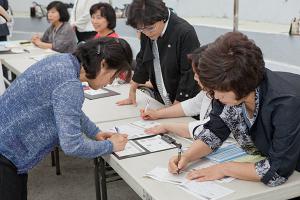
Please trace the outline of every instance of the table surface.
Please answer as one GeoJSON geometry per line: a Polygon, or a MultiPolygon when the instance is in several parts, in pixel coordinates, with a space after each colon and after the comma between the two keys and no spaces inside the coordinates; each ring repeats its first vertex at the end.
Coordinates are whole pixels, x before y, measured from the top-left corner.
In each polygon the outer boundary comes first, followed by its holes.
{"type": "Polygon", "coordinates": [[[83,110],[92,121],[96,123],[102,122],[119,120],[124,119],[136,117],[140,116],[140,109],[145,108],[148,97],[150,100],[149,108],[155,109],[163,107],[163,105],[157,101],[151,98],[146,94],[137,89],[137,106],[132,105],[128,105],[120,106],[115,103],[128,97],[130,85],[128,84],[121,85],[113,87],[106,87],[109,89],[120,93],[120,95],[116,95],[114,96],[96,99],[93,100],[85,99],[83,106],[83,110]]]}
{"type": "MultiPolygon", "coordinates": [[[[114,169],[130,186],[142,199],[163,200],[183,200],[181,199],[190,200],[196,200],[197,198],[174,185],[174,184],[159,182],[153,179],[142,177],[148,172],[155,168],[156,166],[167,167],[168,161],[171,156],[178,154],[176,148],[171,150],[168,150],[130,158],[119,160],[113,155],[105,156],[104,158],[114,169]]],[[[269,187],[260,182],[254,182],[238,180],[234,180],[229,183],[217,183],[227,188],[234,190],[235,192],[220,199],[232,199],[230,200],[239,199],[255,199],[259,200],[266,199],[270,199],[274,200],[285,199],[300,196],[300,192],[299,188],[300,184],[300,173],[295,171],[294,173],[285,184],[275,187],[269,187]]],[[[121,125],[130,122],[141,120],[141,118],[133,118],[129,119],[97,124],[102,128],[108,128],[117,125],[121,125]]],[[[166,122],[187,122],[193,120],[190,118],[184,117],[186,118],[179,118],[159,120],[157,121],[166,122]]],[[[182,146],[189,146],[191,142],[189,142],[185,139],[175,136],[176,140],[184,144],[182,146]]]]}
{"type": "MultiPolygon", "coordinates": [[[[142,199],[165,200],[180,200],[184,199],[195,200],[197,198],[172,184],[159,182],[148,178],[144,178],[145,173],[157,166],[167,167],[168,160],[172,155],[176,155],[177,151],[176,149],[169,150],[131,158],[119,160],[113,155],[103,157],[114,169],[133,189],[142,199]]],[[[83,106],[83,110],[90,118],[93,122],[97,123],[100,128],[108,128],[130,122],[140,120],[139,115],[139,109],[145,107],[148,96],[137,90],[137,100],[138,106],[129,105],[127,106],[119,106],[114,103],[128,97],[129,85],[123,85],[115,87],[107,87],[119,93],[122,93],[119,95],[93,100],[86,99],[83,106]]],[[[255,182],[236,180],[229,183],[222,183],[222,185],[235,191],[235,192],[221,199],[255,199],[259,200],[264,199],[285,199],[300,196],[300,172],[295,172],[285,184],[275,187],[269,187],[260,182],[255,182]]],[[[54,53],[38,48],[33,48],[29,53],[13,54],[0,54],[0,58],[3,64],[13,72],[18,75],[25,71],[29,66],[36,62],[31,56],[41,55],[47,53],[54,53]]],[[[186,117],[184,118],[179,118],[159,120],[165,122],[187,122],[194,119],[186,117]]],[[[163,106],[155,100],[151,99],[150,108],[159,108],[163,106]]],[[[177,140],[184,144],[184,146],[189,146],[191,142],[186,139],[176,137],[177,140]]]]}

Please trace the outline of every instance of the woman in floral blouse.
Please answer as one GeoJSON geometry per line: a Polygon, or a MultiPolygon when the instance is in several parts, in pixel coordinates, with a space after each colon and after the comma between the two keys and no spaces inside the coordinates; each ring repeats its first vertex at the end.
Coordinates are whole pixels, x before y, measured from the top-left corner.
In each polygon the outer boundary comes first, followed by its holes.
{"type": "Polygon", "coordinates": [[[209,121],[202,126],[195,127],[193,131],[196,140],[190,148],[184,153],[179,162],[176,155],[169,160],[169,171],[176,174],[178,170],[183,170],[188,164],[218,149],[231,133],[241,147],[249,154],[260,154],[266,158],[255,163],[231,162],[221,163],[210,167],[189,172],[188,178],[203,181],[220,179],[226,176],[252,181],[260,181],[269,186],[276,186],[285,183],[294,170],[300,171],[300,119],[298,115],[300,111],[300,76],[283,72],[274,72],[266,69],[261,50],[247,36],[237,32],[231,32],[221,36],[201,54],[199,64],[193,67],[196,74],[195,76],[203,90],[207,91],[213,101],[209,121]]]}

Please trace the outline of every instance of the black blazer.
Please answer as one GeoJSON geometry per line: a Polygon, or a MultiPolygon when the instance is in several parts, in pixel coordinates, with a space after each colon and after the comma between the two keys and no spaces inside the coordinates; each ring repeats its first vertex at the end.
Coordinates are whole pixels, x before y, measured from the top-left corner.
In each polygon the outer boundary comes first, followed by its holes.
{"type": "MultiPolygon", "coordinates": [[[[2,24],[0,24],[0,36],[5,36],[9,35],[9,31],[8,27],[6,23],[2,24]]],[[[6,0],[0,0],[0,6],[1,6],[6,10],[8,10],[8,1],[6,0]]]]}
{"type": "MultiPolygon", "coordinates": [[[[177,100],[182,101],[194,97],[199,91],[199,87],[197,83],[194,79],[194,75],[192,68],[187,59],[187,55],[200,46],[195,30],[189,23],[172,13],[171,13],[166,31],[163,36],[158,39],[157,42],[160,56],[160,60],[165,87],[171,101],[177,100]]],[[[150,80],[153,85],[155,90],[158,92],[155,78],[153,62],[154,57],[152,51],[152,40],[142,33],[141,36],[141,49],[136,58],[137,64],[135,70],[134,69],[133,81],[143,84],[150,79],[150,80]]]]}
{"type": "MultiPolygon", "coordinates": [[[[273,72],[267,69],[264,79],[260,85],[260,105],[257,117],[249,132],[256,148],[270,161],[270,169],[262,179],[261,181],[266,184],[274,177],[275,173],[283,177],[287,178],[292,174],[294,170],[300,171],[300,98],[300,76],[295,74],[280,72],[273,72]]],[[[220,118],[216,116],[222,112],[224,105],[214,99],[213,104],[213,109],[210,115],[214,123],[208,123],[206,128],[208,128],[218,137],[223,141],[229,136],[230,130],[220,118]]]]}

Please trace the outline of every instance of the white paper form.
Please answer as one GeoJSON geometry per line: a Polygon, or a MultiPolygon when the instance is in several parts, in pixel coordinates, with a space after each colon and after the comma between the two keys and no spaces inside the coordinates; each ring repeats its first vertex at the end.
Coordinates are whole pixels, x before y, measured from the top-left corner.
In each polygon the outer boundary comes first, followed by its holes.
{"type": "Polygon", "coordinates": [[[138,143],[149,151],[151,152],[155,152],[158,151],[172,148],[177,147],[173,144],[170,144],[163,140],[160,135],[159,135],[152,137],[138,140],[135,142],[139,142],[138,143]]]}
{"type": "Polygon", "coordinates": [[[145,152],[145,150],[140,147],[134,142],[130,140],[129,140],[126,145],[124,150],[123,151],[115,152],[115,154],[116,154],[120,157],[134,155],[132,154],[137,154],[145,152]]]}
{"type": "Polygon", "coordinates": [[[109,93],[109,91],[101,89],[96,90],[90,89],[86,90],[84,90],[85,93],[91,95],[97,95],[102,94],[109,93]]]}
{"type": "MultiPolygon", "coordinates": [[[[146,173],[145,176],[148,177],[152,178],[158,181],[171,183],[174,184],[179,184],[188,181],[188,180],[186,177],[189,171],[197,169],[205,168],[216,164],[218,164],[209,160],[205,159],[206,160],[202,160],[199,162],[191,164],[193,165],[188,166],[188,168],[183,171],[181,171],[179,175],[170,173],[167,168],[163,167],[156,167],[152,170],[146,173]]],[[[231,177],[227,177],[219,180],[215,180],[215,182],[221,183],[225,183],[230,182],[235,179],[231,177]]]]}
{"type": "MultiPolygon", "coordinates": [[[[133,139],[145,137],[149,136],[150,135],[144,132],[145,129],[137,127],[138,126],[134,126],[130,124],[126,124],[124,125],[117,126],[117,127],[119,131],[119,133],[123,133],[128,135],[128,139],[130,140],[133,139]]],[[[109,128],[109,131],[114,132],[116,132],[116,130],[115,128],[111,128],[110,130],[109,128]]]]}
{"type": "Polygon", "coordinates": [[[158,181],[171,183],[174,184],[180,184],[188,179],[185,178],[186,174],[187,173],[180,173],[179,175],[175,174],[170,174],[172,173],[168,172],[168,169],[163,167],[157,167],[155,168],[149,172],[145,174],[145,177],[149,177],[154,179],[158,181]]]}
{"type": "Polygon", "coordinates": [[[178,186],[179,187],[184,190],[190,193],[200,199],[205,200],[215,200],[230,194],[234,192],[233,190],[226,188],[215,183],[211,181],[201,182],[192,181],[188,181],[183,183],[178,186]]]}
{"type": "Polygon", "coordinates": [[[146,129],[159,125],[160,125],[160,123],[155,121],[147,120],[140,120],[138,121],[133,122],[130,124],[137,126],[141,128],[146,129]]]}

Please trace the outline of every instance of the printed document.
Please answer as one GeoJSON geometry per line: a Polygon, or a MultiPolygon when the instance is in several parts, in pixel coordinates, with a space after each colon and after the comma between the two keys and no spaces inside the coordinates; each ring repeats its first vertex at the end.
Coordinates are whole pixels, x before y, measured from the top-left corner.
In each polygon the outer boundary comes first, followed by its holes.
{"type": "Polygon", "coordinates": [[[179,185],[180,188],[190,193],[198,198],[202,200],[215,200],[230,194],[234,192],[233,190],[227,188],[217,184],[211,181],[201,182],[191,181],[187,181],[179,185]]]}
{"type": "Polygon", "coordinates": [[[137,144],[138,143],[149,151],[152,152],[160,151],[162,150],[174,148],[177,147],[173,144],[170,144],[163,140],[162,140],[160,135],[158,135],[156,136],[143,139],[137,140],[137,144]]]}
{"type": "Polygon", "coordinates": [[[146,151],[143,149],[134,142],[135,141],[129,140],[126,145],[124,150],[122,151],[116,152],[114,153],[120,157],[129,156],[133,154],[138,154],[143,153],[146,151]]]}

